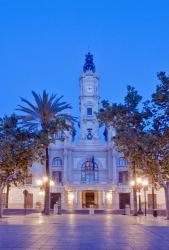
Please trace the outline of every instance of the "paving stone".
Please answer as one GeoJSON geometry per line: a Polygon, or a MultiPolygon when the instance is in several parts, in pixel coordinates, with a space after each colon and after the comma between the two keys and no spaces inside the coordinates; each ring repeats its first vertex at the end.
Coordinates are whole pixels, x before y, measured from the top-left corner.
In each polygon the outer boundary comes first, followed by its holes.
{"type": "Polygon", "coordinates": [[[147,219],[143,216],[137,217],[118,215],[96,215],[92,216],[86,215],[78,215],[44,216],[40,215],[18,216],[9,216],[0,220],[0,250],[33,250],[42,249],[47,250],[51,249],[56,250],[169,250],[169,222],[161,218],[155,218],[147,216],[147,219]]]}

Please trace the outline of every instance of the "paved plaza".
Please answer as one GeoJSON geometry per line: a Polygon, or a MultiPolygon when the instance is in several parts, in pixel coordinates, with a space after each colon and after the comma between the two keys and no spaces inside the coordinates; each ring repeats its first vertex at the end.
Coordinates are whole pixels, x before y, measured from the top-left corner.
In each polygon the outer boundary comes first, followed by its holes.
{"type": "Polygon", "coordinates": [[[169,222],[163,218],[143,217],[145,216],[138,217],[119,215],[57,215],[53,215],[46,217],[39,214],[32,214],[34,215],[20,216],[7,216],[0,220],[0,250],[18,249],[35,249],[78,250],[169,250],[169,222]]]}

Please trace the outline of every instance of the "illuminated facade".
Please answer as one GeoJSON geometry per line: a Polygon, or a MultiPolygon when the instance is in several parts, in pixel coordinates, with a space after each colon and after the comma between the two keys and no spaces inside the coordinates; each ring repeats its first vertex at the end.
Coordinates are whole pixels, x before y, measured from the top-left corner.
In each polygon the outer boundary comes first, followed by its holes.
{"type": "MultiPolygon", "coordinates": [[[[95,209],[117,211],[124,208],[126,204],[132,205],[132,195],[131,188],[128,184],[130,174],[128,170],[127,161],[117,153],[114,149],[112,138],[114,131],[112,128],[108,129],[104,138],[100,134],[99,123],[96,117],[99,107],[99,77],[96,71],[92,54],[87,53],[83,70],[80,76],[80,93],[79,97],[80,103],[79,132],[74,139],[71,134],[67,132],[64,140],[59,140],[59,134],[56,143],[51,145],[49,150],[50,160],[50,168],[51,178],[55,184],[51,186],[51,210],[57,201],[63,210],[77,210],[88,209],[92,204],[95,209]]],[[[11,188],[9,198],[9,208],[22,208],[24,203],[23,191],[27,190],[29,193],[26,206],[30,208],[43,208],[44,195],[43,188],[38,186],[36,181],[44,176],[44,167],[39,164],[35,163],[32,169],[32,182],[20,188],[11,188]]],[[[164,196],[162,190],[157,199],[156,203],[159,208],[164,208],[164,196]]],[[[147,195],[148,205],[150,209],[152,205],[151,194],[148,190],[147,195]]]]}

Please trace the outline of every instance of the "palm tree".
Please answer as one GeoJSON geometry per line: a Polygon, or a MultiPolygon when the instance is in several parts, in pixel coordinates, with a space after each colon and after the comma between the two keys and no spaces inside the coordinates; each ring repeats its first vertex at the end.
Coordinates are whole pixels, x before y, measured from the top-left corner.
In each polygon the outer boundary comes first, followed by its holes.
{"type": "Polygon", "coordinates": [[[45,151],[45,158],[46,176],[48,181],[45,184],[45,189],[44,210],[44,214],[49,215],[50,213],[50,181],[49,152],[49,144],[51,143],[54,136],[57,132],[71,129],[72,125],[73,118],[69,115],[61,112],[71,108],[71,106],[65,102],[62,101],[63,96],[58,97],[52,93],[51,97],[44,89],[42,96],[33,91],[32,90],[32,94],[34,98],[35,104],[33,104],[24,98],[21,97],[21,101],[27,106],[19,106],[18,110],[25,113],[25,115],[21,116],[24,126],[27,126],[32,129],[38,131],[41,139],[41,143],[45,151]]]}

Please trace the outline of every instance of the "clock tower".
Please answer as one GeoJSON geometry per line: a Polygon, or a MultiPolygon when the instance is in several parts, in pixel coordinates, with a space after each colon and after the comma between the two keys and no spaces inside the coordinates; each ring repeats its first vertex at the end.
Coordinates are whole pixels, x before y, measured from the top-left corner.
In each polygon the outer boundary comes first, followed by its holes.
{"type": "Polygon", "coordinates": [[[99,125],[98,121],[96,117],[96,113],[98,112],[99,99],[99,95],[98,91],[99,87],[99,78],[97,74],[96,75],[95,66],[93,60],[93,55],[89,52],[86,56],[83,71],[80,76],[80,129],[80,139],[85,140],[97,140],[99,137],[99,125]]]}

